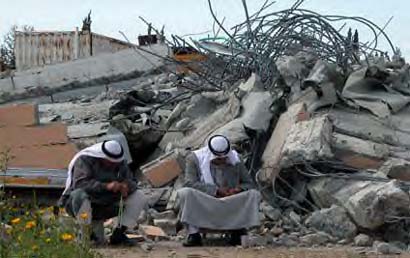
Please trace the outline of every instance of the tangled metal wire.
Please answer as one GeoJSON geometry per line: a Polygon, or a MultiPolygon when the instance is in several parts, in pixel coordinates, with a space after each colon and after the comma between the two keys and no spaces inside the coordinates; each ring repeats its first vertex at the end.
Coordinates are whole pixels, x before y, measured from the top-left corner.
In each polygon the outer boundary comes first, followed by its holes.
{"type": "Polygon", "coordinates": [[[223,73],[213,73],[216,81],[223,81],[226,77],[233,76],[240,79],[245,78],[252,72],[258,73],[267,89],[274,87],[278,78],[278,74],[275,63],[283,55],[293,55],[301,51],[308,52],[315,55],[319,58],[338,65],[345,72],[352,63],[360,63],[360,58],[377,53],[384,55],[385,51],[378,50],[379,37],[383,36],[395,53],[395,48],[391,41],[382,28],[362,17],[351,17],[336,15],[322,15],[312,11],[299,8],[305,0],[297,0],[290,9],[267,13],[269,9],[274,3],[267,0],[255,14],[249,16],[246,0],[242,0],[245,13],[246,20],[228,30],[216,16],[211,1],[208,0],[210,11],[216,23],[228,38],[227,50],[231,52],[222,54],[212,50],[201,48],[201,42],[195,42],[199,50],[222,57],[225,62],[223,73]],[[347,23],[358,23],[357,27],[367,27],[375,37],[370,43],[360,43],[358,31],[354,33],[349,29],[347,35],[342,35],[342,30],[347,23]],[[337,29],[331,24],[337,22],[346,22],[342,28],[337,29]]]}

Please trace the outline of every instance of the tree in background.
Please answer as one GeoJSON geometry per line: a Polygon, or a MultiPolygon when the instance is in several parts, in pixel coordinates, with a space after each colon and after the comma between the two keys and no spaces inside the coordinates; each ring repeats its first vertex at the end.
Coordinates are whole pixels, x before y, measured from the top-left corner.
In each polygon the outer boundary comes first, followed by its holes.
{"type": "MultiPolygon", "coordinates": [[[[3,40],[1,44],[0,45],[0,60],[10,69],[15,69],[15,55],[14,51],[15,45],[15,31],[19,30],[18,26],[15,25],[11,27],[11,29],[6,34],[3,38],[3,40]]],[[[20,28],[24,32],[30,32],[34,31],[34,26],[25,25],[20,28]]]]}

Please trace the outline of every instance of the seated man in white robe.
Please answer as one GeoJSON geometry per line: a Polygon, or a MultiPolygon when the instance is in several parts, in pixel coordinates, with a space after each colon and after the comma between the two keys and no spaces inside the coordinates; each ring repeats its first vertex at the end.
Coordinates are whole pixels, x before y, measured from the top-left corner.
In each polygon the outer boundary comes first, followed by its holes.
{"type": "Polygon", "coordinates": [[[103,224],[104,220],[117,216],[121,210],[122,216],[118,219],[118,224],[110,238],[110,244],[133,244],[131,240],[126,236],[125,231],[136,226],[138,217],[147,204],[144,196],[141,192],[137,190],[137,184],[134,180],[130,170],[124,158],[124,151],[121,145],[117,141],[111,140],[96,144],[77,153],[69,164],[67,181],[65,190],[59,203],[65,207],[67,212],[78,220],[79,224],[92,224],[92,230],[91,240],[94,240],[96,244],[102,244],[104,240],[103,224]]]}
{"type": "Polygon", "coordinates": [[[181,222],[187,226],[189,234],[183,246],[198,246],[202,245],[202,238],[199,232],[200,228],[215,230],[224,230],[231,231],[230,244],[235,245],[239,245],[241,241],[241,236],[246,234],[246,229],[256,226],[260,224],[259,212],[260,194],[257,190],[252,189],[253,183],[245,166],[240,160],[237,152],[231,148],[229,140],[225,137],[221,135],[216,135],[210,138],[207,146],[191,153],[187,158],[185,174],[185,188],[179,189],[178,194],[180,205],[180,210],[179,217],[181,222]]]}

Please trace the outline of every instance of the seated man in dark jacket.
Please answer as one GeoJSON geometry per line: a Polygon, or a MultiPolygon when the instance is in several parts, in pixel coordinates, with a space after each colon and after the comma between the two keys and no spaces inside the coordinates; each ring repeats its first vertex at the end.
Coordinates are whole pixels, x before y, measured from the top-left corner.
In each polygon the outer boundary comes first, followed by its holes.
{"type": "Polygon", "coordinates": [[[247,169],[241,161],[237,152],[231,148],[229,140],[225,137],[221,135],[214,135],[208,142],[207,146],[195,151],[187,157],[185,173],[185,188],[178,190],[178,195],[180,202],[180,221],[188,227],[188,237],[183,246],[197,246],[202,244],[201,236],[198,229],[202,228],[216,230],[227,230],[232,231],[230,242],[233,246],[241,244],[241,236],[246,233],[245,229],[260,225],[259,211],[260,193],[253,189],[252,181],[247,169]]]}
{"type": "Polygon", "coordinates": [[[137,184],[134,180],[126,162],[124,160],[124,152],[122,146],[117,142],[112,140],[98,143],[79,152],[71,161],[68,170],[68,177],[61,201],[69,214],[75,217],[80,224],[93,224],[93,232],[92,236],[97,243],[103,242],[103,232],[101,235],[103,220],[114,217],[121,213],[117,226],[110,238],[110,244],[131,244],[125,233],[128,228],[132,228],[136,226],[139,215],[144,208],[146,204],[143,194],[137,190],[137,184]],[[98,235],[97,229],[101,229],[98,235]]]}

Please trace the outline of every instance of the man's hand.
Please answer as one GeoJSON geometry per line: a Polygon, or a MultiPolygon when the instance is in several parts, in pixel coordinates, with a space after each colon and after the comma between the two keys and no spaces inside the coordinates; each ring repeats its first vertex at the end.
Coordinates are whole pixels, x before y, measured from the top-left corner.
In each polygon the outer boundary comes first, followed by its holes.
{"type": "Polygon", "coordinates": [[[128,196],[129,192],[129,188],[127,183],[123,182],[121,183],[120,184],[120,188],[119,192],[120,191],[122,196],[125,198],[128,196]]]}
{"type": "Polygon", "coordinates": [[[122,182],[115,181],[108,183],[106,187],[107,190],[113,192],[113,193],[117,193],[120,192],[123,197],[127,197],[129,193],[129,188],[127,183],[123,182],[122,182]]]}
{"type": "Polygon", "coordinates": [[[117,181],[113,181],[109,183],[108,183],[106,187],[107,190],[112,192],[117,193],[119,190],[120,192],[121,187],[121,183],[120,183],[117,181]]]}
{"type": "Polygon", "coordinates": [[[229,194],[229,193],[227,188],[218,188],[217,190],[216,197],[218,198],[222,198],[230,195],[229,194]]]}
{"type": "Polygon", "coordinates": [[[228,190],[229,195],[234,195],[239,193],[243,191],[242,190],[241,188],[233,188],[228,190]]]}

